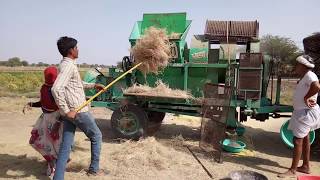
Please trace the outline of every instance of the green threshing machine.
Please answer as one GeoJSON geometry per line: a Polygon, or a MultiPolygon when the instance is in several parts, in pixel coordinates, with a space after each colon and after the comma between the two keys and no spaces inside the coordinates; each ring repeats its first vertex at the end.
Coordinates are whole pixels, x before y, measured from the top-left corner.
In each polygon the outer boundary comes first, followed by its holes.
{"type": "MultiPolygon", "coordinates": [[[[192,21],[186,19],[186,13],[166,13],[164,14],[143,14],[143,21],[136,21],[129,39],[130,45],[134,46],[137,40],[143,35],[145,30],[150,27],[165,28],[168,34],[174,33],[180,35],[174,39],[170,39],[171,54],[172,62],[159,74],[149,74],[145,76],[139,70],[135,70],[95,99],[91,105],[97,107],[106,107],[112,110],[111,125],[113,130],[119,137],[128,138],[137,138],[159,128],[166,113],[179,114],[202,117],[202,105],[200,100],[204,95],[204,86],[209,83],[216,84],[220,87],[226,86],[231,87],[230,101],[226,124],[229,128],[236,127],[239,121],[245,121],[248,116],[257,120],[264,121],[271,115],[279,116],[278,112],[292,112],[292,107],[279,104],[281,79],[277,83],[277,92],[275,105],[267,96],[267,91],[272,61],[270,57],[261,55],[258,35],[259,25],[257,21],[215,21],[207,20],[204,33],[193,37],[189,49],[186,42],[186,37],[192,21]],[[185,90],[190,92],[196,99],[188,99],[128,94],[123,94],[122,90],[135,84],[147,84],[153,87],[159,78],[171,88],[185,90]]],[[[100,72],[96,74],[88,72],[85,76],[84,81],[107,84],[132,67],[134,63],[134,56],[125,56],[122,61],[122,68],[110,67],[106,76],[100,72]]],[[[91,96],[96,92],[86,91],[86,96],[91,96]]]]}

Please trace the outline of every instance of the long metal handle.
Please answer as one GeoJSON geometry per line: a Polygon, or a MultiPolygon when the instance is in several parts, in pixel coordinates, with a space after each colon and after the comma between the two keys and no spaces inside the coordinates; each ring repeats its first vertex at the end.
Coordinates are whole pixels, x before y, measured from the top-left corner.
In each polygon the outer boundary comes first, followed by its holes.
{"type": "Polygon", "coordinates": [[[187,146],[186,147],[192,155],[197,161],[201,166],[210,178],[213,179],[213,176],[209,171],[201,162],[196,156],[191,149],[187,146]]]}
{"type": "Polygon", "coordinates": [[[84,107],[88,105],[91,101],[102,93],[106,91],[109,88],[115,83],[125,76],[126,75],[131,72],[142,64],[142,62],[141,62],[130,69],[114,80],[110,83],[97,93],[84,103],[79,107],[76,110],[76,112],[78,112],[84,107]]]}

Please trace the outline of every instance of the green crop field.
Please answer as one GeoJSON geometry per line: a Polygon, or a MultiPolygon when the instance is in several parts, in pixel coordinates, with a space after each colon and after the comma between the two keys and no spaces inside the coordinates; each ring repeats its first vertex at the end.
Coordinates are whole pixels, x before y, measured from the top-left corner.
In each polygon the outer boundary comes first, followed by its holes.
{"type": "MultiPolygon", "coordinates": [[[[0,97],[5,97],[3,96],[12,97],[19,97],[23,96],[30,97],[38,97],[39,95],[39,91],[41,87],[44,82],[43,71],[27,71],[21,72],[17,71],[15,72],[0,72],[0,97]]],[[[85,73],[84,71],[80,71],[80,76],[81,74],[82,78],[85,73]]]]}
{"type": "Polygon", "coordinates": [[[24,96],[33,97],[37,96],[40,88],[43,82],[43,75],[42,71],[37,71],[39,72],[34,71],[36,72],[0,72],[0,96],[24,96]]]}

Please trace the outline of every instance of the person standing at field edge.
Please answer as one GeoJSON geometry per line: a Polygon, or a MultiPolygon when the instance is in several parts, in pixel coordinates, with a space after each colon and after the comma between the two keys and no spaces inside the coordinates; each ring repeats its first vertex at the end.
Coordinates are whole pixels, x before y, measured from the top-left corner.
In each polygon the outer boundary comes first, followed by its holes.
{"type": "Polygon", "coordinates": [[[56,180],[63,180],[66,166],[70,153],[72,143],[73,145],[75,131],[77,126],[90,139],[91,145],[91,162],[87,174],[89,177],[90,175],[97,176],[105,175],[109,172],[99,169],[99,164],[101,148],[102,134],[95,121],[94,117],[90,114],[88,105],[78,112],[74,110],[83,104],[86,100],[84,92],[84,88],[91,88],[102,89],[103,85],[91,83],[86,83],[81,80],[76,63],[78,56],[77,40],[67,36],[59,38],[57,42],[58,49],[63,58],[59,66],[59,74],[52,88],[52,93],[61,113],[64,127],[62,141],[60,148],[56,165],[56,170],[53,179],[56,180]]]}

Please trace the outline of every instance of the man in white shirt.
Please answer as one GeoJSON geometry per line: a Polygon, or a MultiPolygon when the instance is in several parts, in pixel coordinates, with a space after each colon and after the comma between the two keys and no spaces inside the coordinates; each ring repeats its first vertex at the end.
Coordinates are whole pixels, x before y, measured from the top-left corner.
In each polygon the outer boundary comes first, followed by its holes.
{"type": "Polygon", "coordinates": [[[91,161],[89,169],[87,173],[89,175],[104,175],[105,173],[103,170],[99,169],[99,163],[101,147],[102,136],[101,132],[96,123],[95,120],[88,110],[89,110],[88,106],[85,107],[78,112],[75,110],[86,101],[84,92],[84,88],[102,88],[101,85],[84,83],[82,81],[75,62],[78,56],[77,40],[69,37],[61,37],[57,43],[58,49],[63,58],[59,66],[59,73],[55,82],[52,88],[52,93],[62,115],[63,123],[64,127],[63,132],[62,142],[60,146],[54,179],[57,180],[63,180],[66,166],[70,153],[72,144],[73,144],[76,127],[82,130],[90,140],[91,144],[91,161]]]}
{"type": "Polygon", "coordinates": [[[320,86],[319,81],[315,73],[311,71],[314,67],[313,60],[308,56],[304,55],[297,58],[296,72],[300,78],[295,91],[293,99],[293,106],[294,110],[291,118],[289,124],[288,129],[292,130],[294,136],[293,140],[294,144],[294,150],[292,164],[288,171],[284,173],[278,175],[278,177],[284,178],[290,176],[295,176],[296,171],[309,174],[310,172],[310,167],[309,163],[310,157],[310,149],[309,132],[316,129],[320,128],[320,109],[318,104],[316,104],[317,100],[318,92],[320,90],[320,86]],[[302,155],[303,157],[303,162],[302,166],[298,167],[299,161],[302,155]]]}

